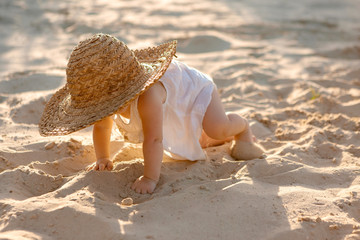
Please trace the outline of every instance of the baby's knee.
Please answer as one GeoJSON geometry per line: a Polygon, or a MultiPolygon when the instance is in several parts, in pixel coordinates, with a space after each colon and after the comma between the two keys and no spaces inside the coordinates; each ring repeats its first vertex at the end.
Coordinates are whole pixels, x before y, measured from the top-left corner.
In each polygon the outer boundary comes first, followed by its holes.
{"type": "Polygon", "coordinates": [[[219,126],[215,126],[209,129],[204,129],[205,132],[210,138],[218,140],[222,140],[227,138],[228,137],[229,137],[228,129],[225,126],[221,125],[217,125],[219,126]]]}

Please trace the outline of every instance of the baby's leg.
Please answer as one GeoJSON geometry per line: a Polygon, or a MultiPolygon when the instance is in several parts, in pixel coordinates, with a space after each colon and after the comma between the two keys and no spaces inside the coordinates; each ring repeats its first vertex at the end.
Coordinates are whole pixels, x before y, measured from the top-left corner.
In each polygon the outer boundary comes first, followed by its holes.
{"type": "Polygon", "coordinates": [[[208,136],[213,139],[219,140],[223,140],[229,138],[229,137],[242,138],[242,140],[252,142],[252,137],[247,130],[248,128],[248,124],[247,120],[238,115],[234,113],[226,114],[224,109],[219,95],[216,88],[215,88],[212,94],[212,98],[206,112],[202,123],[203,129],[208,136]],[[246,133],[245,135],[241,133],[246,133]]]}
{"type": "Polygon", "coordinates": [[[229,142],[235,139],[234,138],[233,136],[226,138],[228,139],[221,140],[217,140],[209,137],[205,132],[206,131],[202,131],[202,133],[201,137],[199,141],[202,148],[204,148],[216,146],[224,144],[225,142],[229,142]]]}
{"type": "Polygon", "coordinates": [[[212,139],[225,141],[232,137],[235,139],[235,143],[231,148],[231,154],[234,158],[238,159],[247,160],[257,158],[261,156],[264,150],[257,144],[253,142],[253,136],[247,120],[238,115],[234,113],[226,114],[224,109],[219,95],[216,88],[215,88],[212,94],[212,98],[210,103],[204,116],[203,123],[203,129],[208,137],[212,138],[212,139]]]}

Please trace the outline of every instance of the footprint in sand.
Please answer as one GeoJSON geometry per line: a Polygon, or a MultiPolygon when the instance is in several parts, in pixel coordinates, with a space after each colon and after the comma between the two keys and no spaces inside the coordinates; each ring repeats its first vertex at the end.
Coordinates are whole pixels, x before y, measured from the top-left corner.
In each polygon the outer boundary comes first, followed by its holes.
{"type": "Polygon", "coordinates": [[[0,175],[0,179],[4,186],[0,191],[0,192],[4,198],[10,198],[18,200],[22,200],[30,197],[43,195],[44,194],[53,191],[61,186],[64,182],[63,176],[53,176],[45,174],[44,172],[40,170],[32,169],[26,166],[22,166],[15,169],[2,172],[0,175]]]}
{"type": "Polygon", "coordinates": [[[209,35],[201,35],[186,39],[179,39],[178,48],[177,48],[179,52],[187,53],[191,54],[200,53],[214,52],[219,51],[223,51],[228,49],[231,47],[231,43],[218,37],[209,35]]]}
{"type": "Polygon", "coordinates": [[[320,55],[320,56],[329,58],[338,59],[360,59],[360,46],[348,46],[350,47],[339,48],[327,51],[317,53],[320,55]]]}
{"type": "Polygon", "coordinates": [[[0,81],[0,94],[12,94],[28,92],[35,91],[43,91],[55,89],[61,86],[63,82],[63,76],[57,75],[51,75],[44,73],[22,72],[14,73],[9,76],[7,81],[0,81]]]}
{"type": "Polygon", "coordinates": [[[42,97],[40,97],[29,102],[21,105],[12,109],[10,115],[12,119],[15,123],[36,124],[38,124],[46,102],[46,98],[42,97]]]}

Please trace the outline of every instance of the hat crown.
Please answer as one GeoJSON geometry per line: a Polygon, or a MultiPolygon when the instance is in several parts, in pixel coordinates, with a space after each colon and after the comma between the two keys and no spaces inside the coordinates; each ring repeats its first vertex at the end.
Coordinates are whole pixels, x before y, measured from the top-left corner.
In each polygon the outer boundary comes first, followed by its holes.
{"type": "Polygon", "coordinates": [[[146,74],[145,68],[141,65],[132,51],[124,43],[109,35],[103,34],[97,34],[90,38],[80,42],[73,50],[69,59],[66,71],[67,77],[67,86],[70,94],[72,103],[75,107],[83,108],[96,102],[105,94],[109,96],[115,95],[126,90],[128,86],[132,85],[132,81],[138,77],[146,74]]]}

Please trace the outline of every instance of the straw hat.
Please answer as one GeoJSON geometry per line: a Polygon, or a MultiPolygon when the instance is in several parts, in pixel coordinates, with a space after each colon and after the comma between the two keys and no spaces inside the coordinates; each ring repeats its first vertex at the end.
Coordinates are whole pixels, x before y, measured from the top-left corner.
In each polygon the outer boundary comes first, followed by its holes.
{"type": "Polygon", "coordinates": [[[73,50],[69,59],[66,71],[66,75],[67,81],[64,87],[59,90],[54,94],[46,105],[39,124],[39,131],[42,136],[59,135],[66,135],[89,126],[102,119],[113,114],[120,109],[124,107],[160,79],[167,69],[172,59],[176,52],[176,41],[169,42],[156,47],[132,51],[125,44],[114,37],[104,34],[97,34],[79,43],[73,50]]]}

